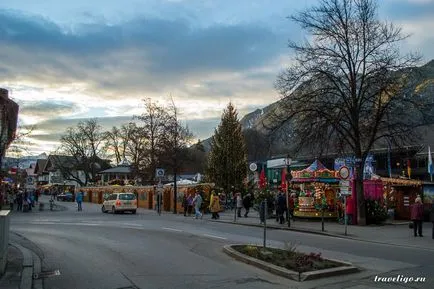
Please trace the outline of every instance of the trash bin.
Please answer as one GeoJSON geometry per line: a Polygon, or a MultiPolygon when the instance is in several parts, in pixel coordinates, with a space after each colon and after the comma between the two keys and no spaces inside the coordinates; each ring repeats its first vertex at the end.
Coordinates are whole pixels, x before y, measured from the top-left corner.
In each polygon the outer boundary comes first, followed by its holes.
{"type": "Polygon", "coordinates": [[[43,211],[44,209],[44,203],[40,202],[39,205],[39,211],[43,211]]]}

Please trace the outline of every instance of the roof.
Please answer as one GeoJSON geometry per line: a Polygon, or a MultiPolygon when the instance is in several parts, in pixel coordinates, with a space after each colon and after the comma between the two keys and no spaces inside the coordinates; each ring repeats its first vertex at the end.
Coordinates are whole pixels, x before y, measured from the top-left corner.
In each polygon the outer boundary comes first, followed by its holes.
{"type": "Polygon", "coordinates": [[[35,173],[35,168],[31,167],[29,168],[27,168],[26,171],[28,176],[33,176],[37,175],[35,173]]]}
{"type": "Polygon", "coordinates": [[[110,168],[99,172],[98,174],[116,173],[125,174],[129,174],[133,171],[132,170],[130,166],[115,166],[117,167],[110,168]]]}
{"type": "Polygon", "coordinates": [[[326,169],[326,168],[320,161],[316,160],[307,168],[306,169],[307,171],[312,172],[313,172],[326,169]]]}
{"type": "Polygon", "coordinates": [[[36,165],[34,171],[35,174],[40,174],[44,171],[47,161],[47,159],[38,159],[36,163],[36,165]]]}

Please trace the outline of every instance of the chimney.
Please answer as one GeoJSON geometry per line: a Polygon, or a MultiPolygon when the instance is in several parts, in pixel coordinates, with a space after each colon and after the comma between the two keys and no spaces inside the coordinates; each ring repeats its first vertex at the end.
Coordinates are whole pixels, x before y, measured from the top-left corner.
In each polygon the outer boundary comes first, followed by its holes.
{"type": "Polygon", "coordinates": [[[8,99],[8,90],[3,88],[0,88],[0,98],[8,99]]]}

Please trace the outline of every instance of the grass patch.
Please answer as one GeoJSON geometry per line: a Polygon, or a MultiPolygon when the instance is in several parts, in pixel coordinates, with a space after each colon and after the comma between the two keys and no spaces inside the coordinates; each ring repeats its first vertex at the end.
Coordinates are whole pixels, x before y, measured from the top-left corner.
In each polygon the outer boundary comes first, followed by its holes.
{"type": "Polygon", "coordinates": [[[313,253],[307,254],[296,252],[294,247],[290,247],[286,249],[266,248],[269,253],[265,254],[263,252],[263,247],[260,247],[252,245],[238,245],[231,247],[235,250],[250,257],[252,257],[272,264],[278,266],[300,273],[319,270],[345,266],[344,264],[321,258],[321,253],[313,253]]]}

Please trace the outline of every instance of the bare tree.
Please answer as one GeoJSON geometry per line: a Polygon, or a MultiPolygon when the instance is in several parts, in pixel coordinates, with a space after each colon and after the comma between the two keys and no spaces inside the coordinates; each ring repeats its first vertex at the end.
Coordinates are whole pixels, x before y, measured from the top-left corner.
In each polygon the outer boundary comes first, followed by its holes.
{"type": "Polygon", "coordinates": [[[145,110],[141,115],[134,117],[140,120],[140,130],[146,137],[146,142],[143,148],[145,151],[141,153],[145,159],[142,160],[143,163],[140,167],[139,171],[143,172],[145,179],[149,182],[154,182],[155,178],[155,172],[159,163],[159,159],[161,155],[163,143],[162,143],[165,132],[165,126],[169,117],[163,106],[149,99],[144,100],[145,110]]]}
{"type": "Polygon", "coordinates": [[[26,153],[30,154],[30,152],[29,147],[33,145],[33,143],[30,139],[31,134],[33,133],[37,126],[33,125],[26,125],[18,124],[17,130],[16,131],[13,137],[13,139],[6,152],[7,155],[13,157],[19,158],[21,157],[26,153]]]}
{"type": "Polygon", "coordinates": [[[423,119],[421,112],[426,105],[425,97],[414,97],[412,82],[416,77],[412,68],[420,58],[415,55],[400,55],[398,44],[407,37],[401,33],[401,29],[377,19],[377,6],[375,0],[322,0],[318,5],[290,18],[297,23],[313,37],[301,44],[290,41],[289,46],[295,53],[293,64],[279,75],[276,86],[282,97],[273,117],[265,126],[276,127],[288,122],[291,129],[291,140],[302,147],[310,146],[313,151],[320,153],[329,150],[352,154],[356,157],[357,180],[358,220],[361,225],[366,223],[363,187],[363,163],[372,147],[384,138],[396,143],[401,143],[413,135],[415,127],[421,124],[423,119]]]}
{"type": "Polygon", "coordinates": [[[192,140],[193,136],[189,129],[180,122],[179,113],[173,98],[171,98],[171,103],[167,106],[166,111],[168,117],[164,127],[165,132],[162,136],[164,151],[164,156],[161,160],[169,167],[170,167],[174,177],[174,213],[177,214],[177,178],[179,171],[186,159],[188,152],[188,146],[192,140]]]}
{"type": "Polygon", "coordinates": [[[127,158],[127,149],[130,141],[134,141],[131,138],[137,126],[133,123],[127,123],[129,124],[124,124],[119,128],[115,126],[109,131],[105,132],[105,150],[112,153],[111,157],[115,157],[114,158],[118,166],[123,160],[127,158]]]}
{"type": "Polygon", "coordinates": [[[148,148],[149,144],[148,135],[144,128],[145,127],[138,126],[134,123],[130,123],[128,126],[129,140],[127,144],[125,154],[127,158],[131,161],[132,165],[132,169],[134,177],[137,180],[141,179],[140,183],[144,179],[148,179],[150,162],[149,163],[148,148]]]}
{"type": "Polygon", "coordinates": [[[73,180],[79,183],[80,185],[85,186],[90,182],[96,182],[97,172],[108,166],[108,164],[102,159],[103,155],[103,145],[105,138],[97,119],[90,119],[90,120],[79,122],[76,127],[69,127],[64,135],[60,139],[61,144],[58,150],[59,155],[54,158],[55,164],[60,170],[65,179],[69,180],[73,180]],[[77,172],[81,170],[84,174],[84,181],[77,172]],[[64,156],[70,156],[66,160],[64,156]]]}

